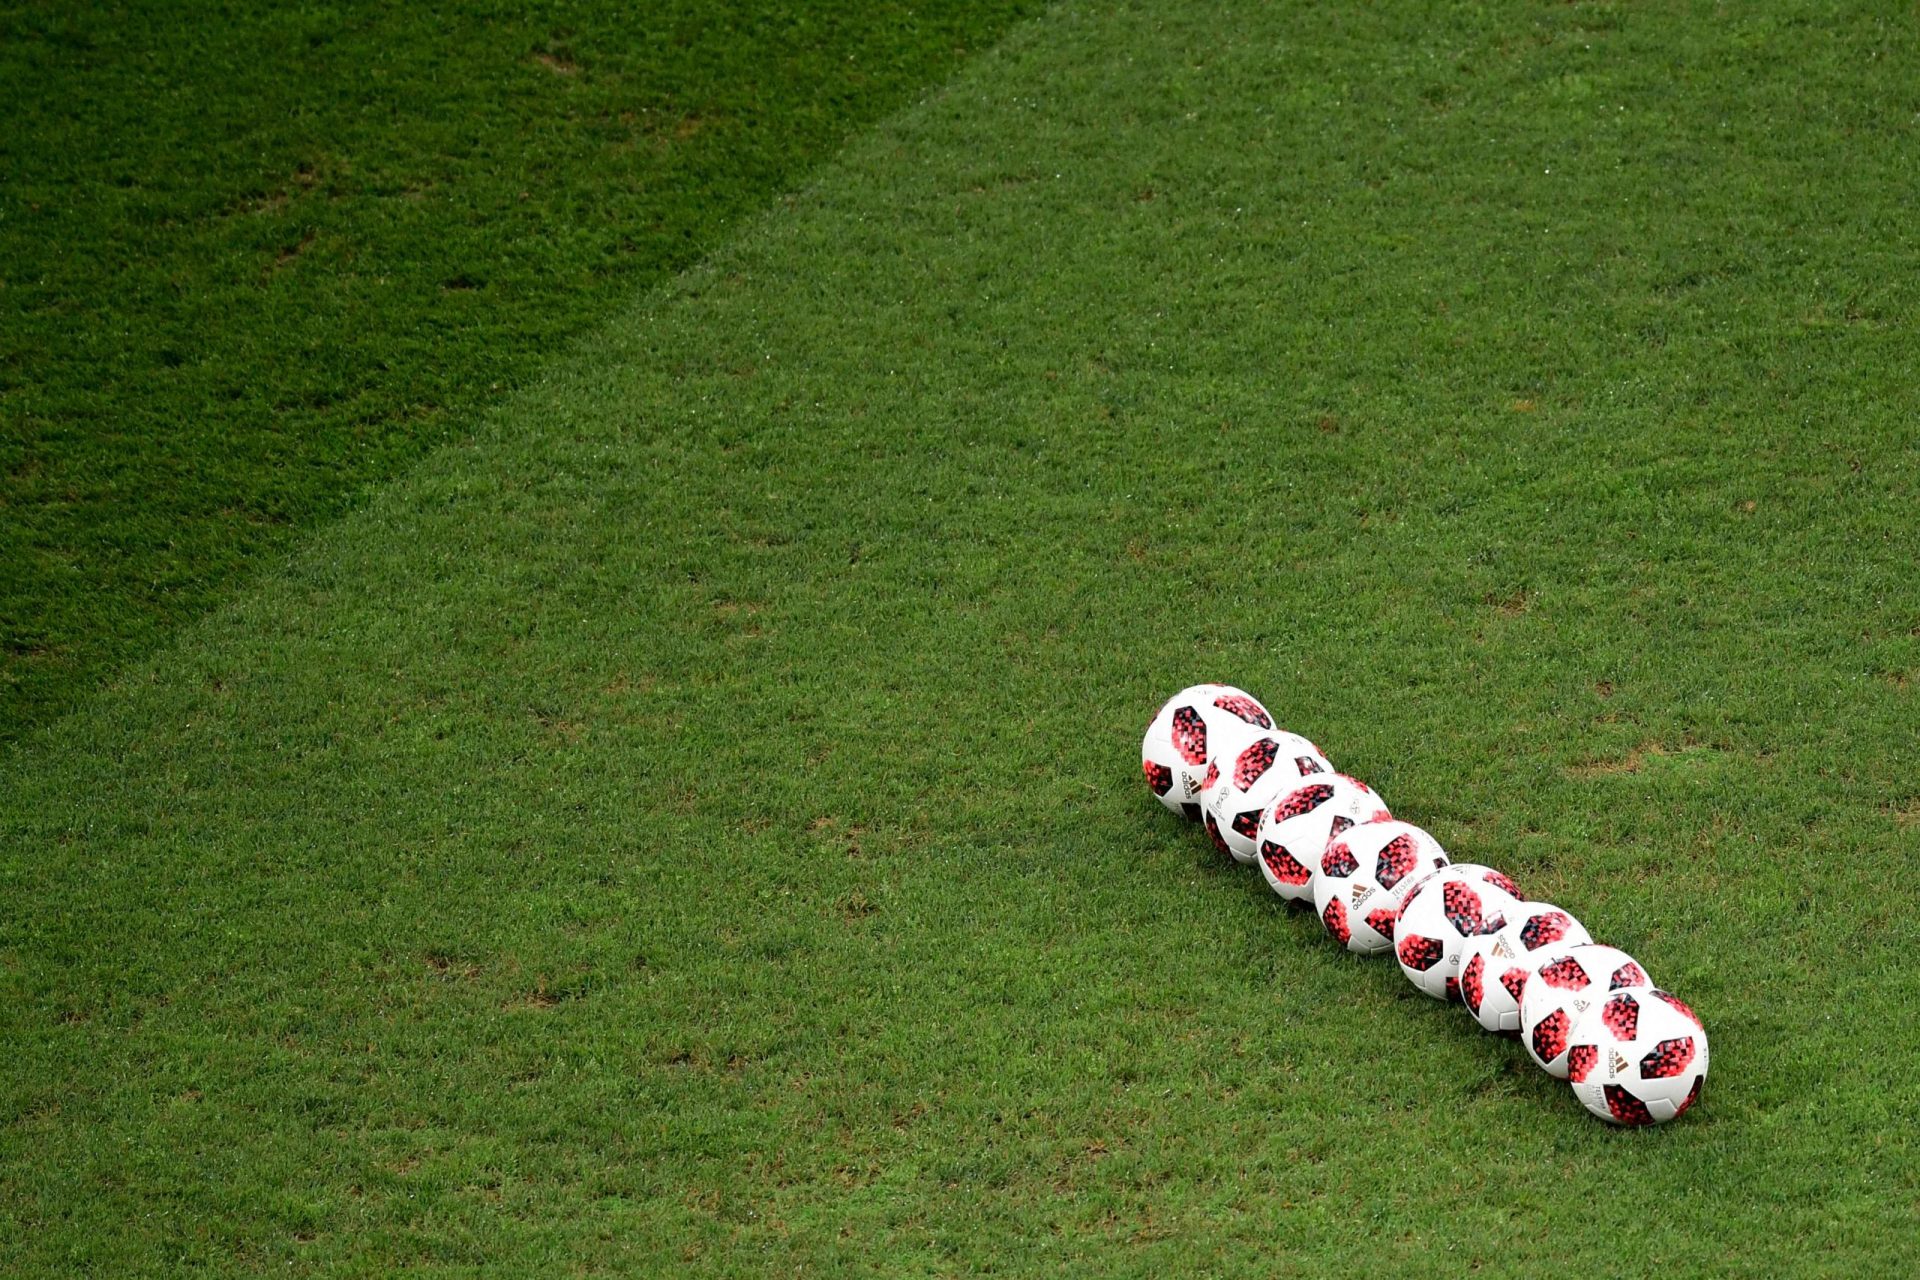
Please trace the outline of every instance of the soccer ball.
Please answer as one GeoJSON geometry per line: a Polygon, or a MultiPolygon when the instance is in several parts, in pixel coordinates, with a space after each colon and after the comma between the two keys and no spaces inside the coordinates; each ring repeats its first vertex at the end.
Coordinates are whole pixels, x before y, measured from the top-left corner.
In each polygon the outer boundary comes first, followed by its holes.
{"type": "Polygon", "coordinates": [[[1519,1000],[1535,962],[1556,945],[1567,947],[1591,942],[1590,934],[1573,916],[1555,905],[1542,902],[1524,902],[1507,910],[1505,927],[1471,941],[1466,948],[1460,979],[1462,1002],[1487,1031],[1518,1034],[1520,1028],[1519,1000]]]}
{"type": "Polygon", "coordinates": [[[1201,803],[1231,855],[1239,862],[1250,863],[1256,858],[1258,830],[1263,811],[1284,791],[1292,789],[1302,777],[1332,774],[1332,767],[1307,738],[1278,729],[1260,734],[1231,757],[1215,756],[1203,780],[1201,803]]]}
{"type": "Polygon", "coordinates": [[[1209,739],[1228,733],[1230,724],[1257,732],[1274,728],[1272,717],[1259,702],[1240,690],[1221,684],[1202,684],[1186,688],[1164,703],[1147,728],[1142,747],[1142,768],[1149,790],[1171,811],[1197,821],[1202,817],[1201,796],[1205,772],[1212,757],[1209,739]]]}
{"type": "Polygon", "coordinates": [[[1286,900],[1314,900],[1314,875],[1329,840],[1359,824],[1392,819],[1385,803],[1365,784],[1343,774],[1328,773],[1301,779],[1296,787],[1282,792],[1264,812],[1257,831],[1258,864],[1269,887],[1286,900]]]}
{"type": "Polygon", "coordinates": [[[1529,1054],[1542,1069],[1561,1079],[1568,1076],[1567,1054],[1574,1028],[1584,1014],[1611,991],[1652,984],[1642,967],[1628,954],[1611,946],[1591,943],[1555,947],[1541,955],[1525,985],[1520,999],[1521,1035],[1529,1054]]]}
{"type": "Polygon", "coordinates": [[[1449,864],[1448,856],[1433,836],[1415,825],[1395,820],[1363,822],[1328,841],[1312,880],[1315,908],[1330,935],[1357,954],[1375,954],[1390,950],[1401,898],[1425,875],[1449,864]]]}
{"type": "Polygon", "coordinates": [[[1222,856],[1233,858],[1232,850],[1227,843],[1214,815],[1202,808],[1202,819],[1204,828],[1212,844],[1222,856]]]}
{"type": "Polygon", "coordinates": [[[1472,940],[1503,928],[1507,911],[1521,904],[1518,889],[1503,873],[1480,864],[1452,864],[1428,873],[1406,891],[1395,923],[1393,945],[1403,973],[1423,993],[1442,1000],[1459,999],[1459,976],[1466,946],[1472,940]]]}
{"type": "Polygon", "coordinates": [[[1697,1101],[1709,1066],[1709,1048],[1702,1022],[1686,1004],[1665,991],[1649,986],[1636,986],[1613,991],[1587,1011],[1575,1026],[1567,1053],[1567,1079],[1586,1108],[1602,1118],[1622,1125],[1645,1126],[1675,1119],[1697,1101]]]}

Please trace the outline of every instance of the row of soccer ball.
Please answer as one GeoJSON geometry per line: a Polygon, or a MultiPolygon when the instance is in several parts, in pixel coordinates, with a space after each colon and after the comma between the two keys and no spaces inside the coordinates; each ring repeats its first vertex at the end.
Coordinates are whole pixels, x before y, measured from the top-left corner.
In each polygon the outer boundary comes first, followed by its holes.
{"type": "Polygon", "coordinates": [[[1185,689],[1164,704],[1146,731],[1142,752],[1146,785],[1169,810],[1202,822],[1216,846],[1239,862],[1253,864],[1282,899],[1311,903],[1329,935],[1359,955],[1392,951],[1409,981],[1432,998],[1458,1001],[1489,1031],[1517,1034],[1537,1065],[1570,1083],[1592,1113],[1623,1125],[1649,1125],[1677,1118],[1697,1100],[1708,1068],[1708,1037],[1689,1006],[1654,984],[1633,957],[1594,940],[1572,914],[1550,903],[1527,900],[1510,878],[1487,865],[1453,862],[1430,833],[1395,818],[1368,785],[1338,772],[1313,741],[1280,728],[1260,701],[1232,686],[1204,684],[1185,689]]]}

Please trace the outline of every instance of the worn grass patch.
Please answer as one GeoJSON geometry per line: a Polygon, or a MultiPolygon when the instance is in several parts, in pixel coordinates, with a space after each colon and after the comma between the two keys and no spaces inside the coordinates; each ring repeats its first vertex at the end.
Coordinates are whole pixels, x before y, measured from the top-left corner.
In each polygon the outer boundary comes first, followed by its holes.
{"type": "Polygon", "coordinates": [[[1914,56],[1899,25],[1790,8],[1510,4],[1464,11],[1061,6],[859,145],[791,204],[609,326],[488,421],[302,547],[295,561],[0,765],[0,1251],[20,1275],[198,1265],[212,1272],[1070,1273],[1899,1274],[1913,1256],[1920,1181],[1907,1023],[1916,1000],[1914,694],[1878,674],[1920,668],[1907,193],[1914,56]],[[1708,1019],[1717,1073],[1685,1122],[1638,1134],[1598,1125],[1520,1052],[1324,938],[1145,795],[1133,751],[1159,697],[1201,676],[1244,683],[1459,854],[1496,864],[1634,954],[1708,1019]]]}

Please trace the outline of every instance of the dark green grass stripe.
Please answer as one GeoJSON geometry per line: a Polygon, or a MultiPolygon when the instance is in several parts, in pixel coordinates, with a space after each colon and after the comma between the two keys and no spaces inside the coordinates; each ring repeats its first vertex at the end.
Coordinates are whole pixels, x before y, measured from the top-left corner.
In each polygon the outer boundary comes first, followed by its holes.
{"type": "Polygon", "coordinates": [[[937,0],[833,6],[791,0],[686,0],[640,5],[586,4],[312,7],[265,4],[8,7],[0,19],[0,483],[0,741],[56,715],[115,663],[150,649],[293,535],[467,423],[549,351],[645,284],[698,259],[740,215],[791,184],[858,126],[897,106],[1038,3],[937,0]]]}

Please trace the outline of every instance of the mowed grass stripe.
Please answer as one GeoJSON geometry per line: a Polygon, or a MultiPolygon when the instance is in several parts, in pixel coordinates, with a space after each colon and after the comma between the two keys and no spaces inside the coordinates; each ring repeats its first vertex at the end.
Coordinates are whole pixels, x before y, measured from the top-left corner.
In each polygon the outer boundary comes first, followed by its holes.
{"type": "Polygon", "coordinates": [[[1321,1274],[1332,1265],[1806,1274],[1891,1272],[1912,1248],[1916,1164],[1902,1025],[1915,996],[1911,734],[1920,596],[1910,571],[1914,458],[1894,133],[1911,66],[1869,19],[1819,27],[1790,12],[1512,5],[1464,16],[1063,6],[862,143],[794,201],[550,370],[472,442],[442,450],[247,596],[5,765],[0,1183],[10,1261],[27,1273],[166,1257],[222,1270],[540,1269],[911,1274],[1059,1266],[1104,1274],[1321,1274]],[[1390,965],[1349,958],[1143,795],[1131,751],[1159,696],[1202,675],[1244,683],[1461,856],[1494,863],[1635,955],[1709,1019],[1716,1072],[1699,1113],[1653,1134],[1607,1130],[1507,1044],[1413,992],[1390,965]]]}
{"type": "Polygon", "coordinates": [[[0,441],[0,742],[49,722],[120,662],[150,651],[362,491],[462,431],[573,337],[601,322],[640,290],[700,259],[738,219],[786,192],[860,127],[902,106],[1038,4],[929,0],[826,6],[795,0],[353,7],[152,3],[110,6],[9,6],[0,21],[0,441]]]}

